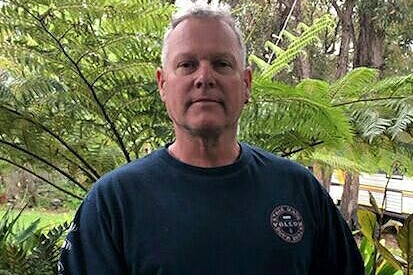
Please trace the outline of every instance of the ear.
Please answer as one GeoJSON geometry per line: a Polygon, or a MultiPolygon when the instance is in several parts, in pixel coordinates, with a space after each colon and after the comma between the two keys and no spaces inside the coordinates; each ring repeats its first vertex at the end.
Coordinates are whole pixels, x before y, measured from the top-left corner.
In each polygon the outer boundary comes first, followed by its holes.
{"type": "Polygon", "coordinates": [[[250,94],[251,94],[252,84],[252,71],[251,67],[247,67],[244,71],[244,80],[243,78],[244,84],[244,95],[245,99],[244,102],[247,103],[249,102],[250,94]]]}
{"type": "Polygon", "coordinates": [[[164,72],[162,68],[157,68],[156,72],[157,84],[160,95],[161,100],[164,101],[165,101],[165,96],[166,92],[164,88],[165,82],[164,72]]]}

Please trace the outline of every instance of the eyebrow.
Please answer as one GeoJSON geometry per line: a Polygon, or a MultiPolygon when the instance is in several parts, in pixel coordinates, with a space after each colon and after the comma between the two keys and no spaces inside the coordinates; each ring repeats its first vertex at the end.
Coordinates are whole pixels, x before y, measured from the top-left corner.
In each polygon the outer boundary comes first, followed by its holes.
{"type": "MultiPolygon", "coordinates": [[[[229,59],[229,60],[233,62],[237,62],[236,56],[230,53],[221,53],[217,52],[219,53],[214,53],[207,57],[212,57],[212,59],[223,58],[229,59]]],[[[172,60],[172,62],[176,62],[177,60],[186,59],[197,59],[197,58],[196,54],[188,53],[178,53],[172,60]]]]}

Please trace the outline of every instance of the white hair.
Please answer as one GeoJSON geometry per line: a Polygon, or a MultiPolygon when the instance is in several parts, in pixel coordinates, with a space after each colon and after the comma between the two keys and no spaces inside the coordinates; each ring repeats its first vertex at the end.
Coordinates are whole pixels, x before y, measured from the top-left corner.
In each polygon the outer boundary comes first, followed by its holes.
{"type": "Polygon", "coordinates": [[[212,18],[221,20],[228,24],[233,31],[237,38],[240,49],[242,66],[245,67],[246,63],[246,49],[242,34],[233,16],[231,15],[230,6],[224,3],[219,3],[219,0],[212,0],[209,5],[207,0],[195,0],[194,2],[190,0],[176,0],[175,6],[178,8],[177,12],[173,14],[171,22],[164,35],[161,58],[162,66],[165,67],[168,53],[168,39],[171,33],[180,23],[186,19],[191,18],[209,19],[212,18]]]}

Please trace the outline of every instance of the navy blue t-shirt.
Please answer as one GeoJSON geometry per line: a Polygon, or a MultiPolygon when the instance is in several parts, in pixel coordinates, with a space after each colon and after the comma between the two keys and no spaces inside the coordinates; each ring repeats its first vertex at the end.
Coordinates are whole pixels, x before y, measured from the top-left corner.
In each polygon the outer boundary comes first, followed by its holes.
{"type": "Polygon", "coordinates": [[[208,274],[236,275],[305,274],[364,274],[362,260],[350,231],[329,196],[308,170],[298,164],[242,143],[242,154],[234,164],[216,168],[201,168],[188,165],[177,160],[170,156],[165,146],[143,158],[125,165],[107,174],[96,182],[79,209],[66,239],[59,264],[60,274],[161,274],[165,275],[208,274]]]}

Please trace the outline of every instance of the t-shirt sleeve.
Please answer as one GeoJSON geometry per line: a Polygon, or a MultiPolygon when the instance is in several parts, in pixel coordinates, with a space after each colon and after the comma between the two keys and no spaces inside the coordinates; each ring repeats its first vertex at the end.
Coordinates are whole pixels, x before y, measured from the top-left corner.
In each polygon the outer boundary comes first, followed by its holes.
{"type": "Polygon", "coordinates": [[[58,266],[58,274],[62,275],[77,274],[75,275],[92,274],[98,274],[103,275],[108,274],[112,275],[121,274],[127,274],[124,263],[121,256],[120,241],[115,238],[113,221],[110,220],[111,214],[106,212],[104,207],[99,204],[95,194],[91,193],[87,197],[78,210],[70,227],[69,232],[64,242],[58,266]]]}
{"type": "Polygon", "coordinates": [[[334,204],[327,192],[324,189],[321,191],[322,195],[320,211],[321,217],[320,221],[322,226],[317,238],[314,259],[311,274],[324,274],[347,275],[364,275],[364,266],[358,247],[350,230],[338,209],[334,204]]]}

